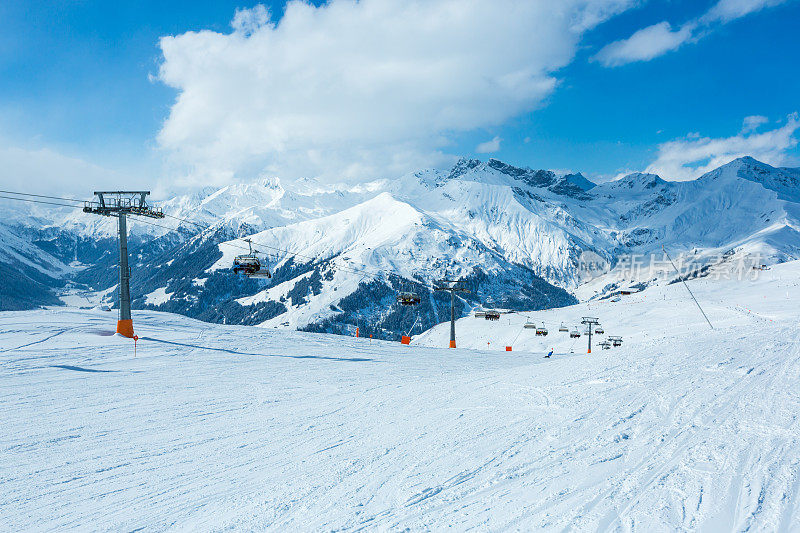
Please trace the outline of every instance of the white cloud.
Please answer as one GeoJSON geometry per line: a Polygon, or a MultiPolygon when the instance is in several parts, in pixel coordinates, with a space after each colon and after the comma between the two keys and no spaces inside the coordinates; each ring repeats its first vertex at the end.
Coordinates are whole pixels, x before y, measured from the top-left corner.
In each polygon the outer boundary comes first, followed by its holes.
{"type": "Polygon", "coordinates": [[[500,145],[502,140],[498,135],[493,138],[494,139],[478,144],[474,152],[482,154],[494,153],[500,150],[500,145]]]}
{"type": "Polygon", "coordinates": [[[65,155],[47,147],[25,148],[14,146],[0,147],[0,185],[2,189],[36,194],[57,195],[66,195],[79,198],[90,198],[94,190],[129,186],[131,180],[115,172],[77,157],[65,155]]]}
{"type": "Polygon", "coordinates": [[[615,67],[638,61],[647,61],[678,48],[683,44],[701,39],[716,27],[765,8],[775,6],[786,2],[789,0],[719,0],[710,10],[703,15],[682,25],[679,29],[673,31],[669,22],[664,21],[639,30],[630,37],[610,43],[602,48],[592,59],[600,62],[607,67],[615,67]]]}
{"type": "Polygon", "coordinates": [[[765,8],[775,6],[784,3],[789,0],[719,0],[700,20],[705,23],[714,22],[720,22],[725,23],[747,15],[765,8]]]}
{"type": "Polygon", "coordinates": [[[230,26],[237,32],[247,35],[251,34],[262,27],[270,24],[271,20],[271,12],[264,6],[260,4],[251,9],[237,9],[230,26]]]}
{"type": "Polygon", "coordinates": [[[749,156],[771,165],[783,165],[791,161],[789,151],[797,147],[798,139],[794,134],[800,127],[800,117],[795,113],[788,116],[786,123],[780,127],[760,133],[749,131],[743,131],[737,135],[725,138],[711,138],[690,134],[683,138],[667,142],[659,145],[657,158],[646,170],[669,180],[682,181],[694,179],[709,171],[740,157],[749,156]]]}
{"type": "Polygon", "coordinates": [[[332,0],[318,7],[297,1],[288,2],[283,18],[274,22],[264,7],[237,11],[229,35],[210,31],[190,32],[160,39],[163,59],[158,78],[178,91],[178,97],[158,136],[159,145],[167,152],[171,163],[197,181],[216,182],[268,173],[290,177],[305,176],[358,179],[391,175],[451,159],[443,150],[453,133],[497,125],[540,104],[558,84],[554,73],[573,59],[582,33],[629,6],[633,0],[562,0],[555,2],[516,0],[332,0]]]}
{"type": "Polygon", "coordinates": [[[765,124],[769,121],[767,117],[758,115],[752,115],[744,118],[741,133],[748,133],[757,130],[761,125],[765,124]]]}
{"type": "Polygon", "coordinates": [[[616,41],[605,46],[592,58],[607,67],[618,66],[637,61],[646,61],[678,48],[692,37],[693,25],[686,25],[673,32],[670,23],[665,21],[639,30],[627,39],[616,41]]]}

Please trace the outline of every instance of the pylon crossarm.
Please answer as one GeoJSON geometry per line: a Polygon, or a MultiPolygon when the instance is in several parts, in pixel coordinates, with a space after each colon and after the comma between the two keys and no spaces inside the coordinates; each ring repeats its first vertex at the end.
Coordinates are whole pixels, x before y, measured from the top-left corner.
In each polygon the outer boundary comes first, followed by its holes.
{"type": "Polygon", "coordinates": [[[150,194],[149,191],[94,191],[99,201],[84,203],[83,212],[105,216],[115,216],[119,214],[130,214],[152,218],[164,218],[165,216],[161,208],[149,206],[146,201],[146,196],[150,194]]]}

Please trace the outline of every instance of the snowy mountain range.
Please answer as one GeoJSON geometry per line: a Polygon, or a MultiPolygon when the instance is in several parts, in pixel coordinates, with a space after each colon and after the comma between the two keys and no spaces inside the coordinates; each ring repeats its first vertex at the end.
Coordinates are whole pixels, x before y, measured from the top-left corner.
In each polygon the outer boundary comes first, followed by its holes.
{"type": "MultiPolygon", "coordinates": [[[[393,339],[416,325],[415,333],[449,317],[449,296],[432,290],[437,279],[464,278],[472,291],[459,299],[459,315],[480,306],[530,310],[567,305],[581,299],[604,297],[622,284],[649,281],[619,270],[630,254],[689,254],[700,265],[756,254],[766,264],[800,258],[800,169],[776,168],[747,157],[733,161],[691,182],[671,182],[651,174],[634,173],[614,182],[595,184],[580,175],[515,167],[493,159],[485,162],[463,159],[448,171],[426,170],[401,177],[354,186],[320,184],[310,179],[286,185],[275,179],[201,190],[158,203],[170,217],[153,225],[130,222],[133,307],[177,312],[208,321],[346,333],[360,327],[362,332],[393,339]],[[275,276],[270,280],[242,279],[229,272],[233,257],[247,248],[246,236],[269,258],[275,276]],[[410,310],[396,305],[395,292],[413,290],[421,296],[422,304],[410,310]]],[[[76,209],[66,213],[23,209],[7,201],[1,208],[11,211],[0,228],[0,265],[6,281],[0,289],[0,309],[19,309],[65,302],[88,305],[103,298],[113,304],[117,274],[116,228],[113,220],[88,216],[76,209]]]]}

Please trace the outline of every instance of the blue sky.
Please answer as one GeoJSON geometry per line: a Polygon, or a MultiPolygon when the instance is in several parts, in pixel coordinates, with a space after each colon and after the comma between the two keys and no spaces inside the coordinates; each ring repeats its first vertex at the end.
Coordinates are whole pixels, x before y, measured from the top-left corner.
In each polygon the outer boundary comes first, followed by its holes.
{"type": "Polygon", "coordinates": [[[552,158],[549,166],[563,166],[603,173],[645,168],[653,158],[658,144],[693,132],[712,137],[727,137],[738,132],[745,116],[762,115],[774,121],[800,110],[800,40],[795,36],[800,18],[800,1],[743,17],[721,28],[699,42],[647,62],[639,62],[615,68],[606,68],[587,59],[605,43],[630,36],[631,30],[666,20],[681,22],[706,11],[714,2],[668,1],[659,3],[652,2],[609,21],[587,36],[585,49],[561,74],[565,86],[554,93],[544,108],[520,118],[506,136],[536,139],[532,146],[509,143],[507,158],[552,158]]]}
{"type": "MultiPolygon", "coordinates": [[[[480,92],[481,87],[453,96],[460,101],[458,113],[476,112],[466,120],[435,122],[409,112],[408,124],[388,114],[385,120],[397,129],[384,137],[380,124],[364,124],[354,117],[353,132],[344,131],[353,101],[333,99],[326,107],[342,106],[342,114],[309,116],[335,125],[336,134],[293,136],[293,123],[268,111],[250,126],[255,129],[227,145],[206,140],[217,131],[229,131],[228,116],[241,116],[241,108],[220,114],[219,122],[188,123],[186,117],[202,115],[217,102],[203,90],[228,67],[223,58],[202,78],[184,73],[202,63],[209,41],[190,36],[176,43],[167,58],[158,39],[206,29],[228,40],[235,11],[256,6],[255,2],[155,2],[123,3],[95,1],[35,2],[8,0],[0,4],[0,146],[18,151],[4,172],[12,172],[26,152],[34,157],[44,149],[56,159],[52,169],[25,162],[23,172],[59,172],[56,155],[125,177],[181,175],[184,184],[243,179],[265,174],[314,175],[325,162],[356,180],[431,164],[445,167],[454,156],[493,157],[531,167],[580,170],[592,177],[607,178],[629,170],[660,169],[678,174],[747,150],[749,146],[774,163],[800,165],[793,127],[775,136],[776,147],[763,147],[772,137],[748,143],[748,136],[781,129],[800,108],[800,41],[796,36],[800,1],[738,0],[764,6],[741,15],[713,18],[716,1],[637,2],[618,10],[553,52],[559,59],[540,59],[536,53],[518,56],[508,70],[525,68],[525,61],[538,61],[535,83],[550,79],[555,85],[546,89],[515,89],[502,97],[514,103],[508,105],[480,92]],[[647,59],[609,66],[601,60],[603,47],[665,21],[674,33],[684,26],[691,35],[681,46],[647,59]],[[172,106],[180,94],[200,94],[205,106],[180,112],[172,106]],[[285,124],[278,141],[264,135],[260,124],[285,124]],[[744,119],[751,116],[765,117],[751,132],[741,133],[744,119]],[[675,152],[696,151],[695,161],[674,161],[675,152]],[[322,154],[323,164],[303,167],[309,153],[322,154]],[[212,153],[214,162],[230,159],[229,165],[214,166],[197,154],[212,153]],[[475,153],[478,146],[494,139],[489,153],[475,153]],[[383,164],[402,151],[407,157],[383,164]],[[426,122],[414,136],[415,121],[426,122]],[[697,150],[698,137],[709,153],[697,150]],[[158,74],[164,63],[168,74],[158,74]]],[[[243,35],[274,32],[288,47],[305,44],[305,35],[278,35],[283,13],[283,2],[261,2],[271,11],[267,23],[248,11],[256,29],[241,30],[243,35]]],[[[344,11],[326,21],[313,10],[297,17],[309,35],[335,34],[342,21],[361,16],[357,11],[344,11]]],[[[320,70],[311,60],[305,71],[281,70],[286,88],[271,80],[264,90],[271,98],[252,107],[265,107],[296,91],[291,84],[320,70]]],[[[233,60],[268,66],[276,57],[275,48],[251,47],[232,52],[233,60]]],[[[407,95],[387,91],[388,108],[418,96],[413,86],[407,95]]],[[[247,100],[249,93],[217,94],[226,88],[213,87],[222,107],[230,100],[247,100]]],[[[431,109],[449,105],[438,93],[412,109],[431,109]]],[[[435,41],[428,45],[430,58],[453,52],[435,41]]],[[[396,46],[392,45],[361,61],[384,61],[396,46]]],[[[481,58],[491,70],[508,56],[498,45],[498,59],[481,58]]],[[[499,41],[488,34],[485,45],[470,53],[479,54],[499,41]]],[[[550,44],[534,40],[517,42],[534,50],[550,44]]],[[[383,113],[379,98],[368,111],[371,116],[383,113]]],[[[404,11],[410,31],[419,23],[404,11]]],[[[257,76],[243,78],[240,85],[258,83],[257,76]]],[[[425,76],[414,83],[425,90],[425,76]]],[[[304,111],[306,103],[288,102],[304,111]]],[[[15,182],[6,174],[4,184],[15,182]]]]}

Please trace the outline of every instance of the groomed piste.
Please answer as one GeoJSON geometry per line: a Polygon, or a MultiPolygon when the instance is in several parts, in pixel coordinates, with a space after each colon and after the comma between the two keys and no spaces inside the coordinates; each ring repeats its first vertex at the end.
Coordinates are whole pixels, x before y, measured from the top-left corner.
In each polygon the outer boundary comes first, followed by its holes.
{"type": "Polygon", "coordinates": [[[139,344],[114,334],[115,313],[61,308],[0,314],[0,458],[0,526],[5,530],[360,530],[440,530],[446,528],[489,530],[794,530],[800,521],[800,351],[797,304],[800,293],[800,264],[793,261],[760,273],[757,280],[698,279],[688,282],[715,327],[711,330],[680,284],[658,286],[628,297],[536,313],[503,316],[496,322],[463,317],[458,323],[458,349],[447,349],[449,325],[443,324],[405,344],[241,326],[211,325],[172,314],[134,311],[139,344]],[[599,317],[607,335],[623,336],[623,346],[586,354],[585,338],[572,339],[557,328],[587,315],[599,317]],[[545,338],[523,328],[528,319],[556,325],[545,338]]]}

